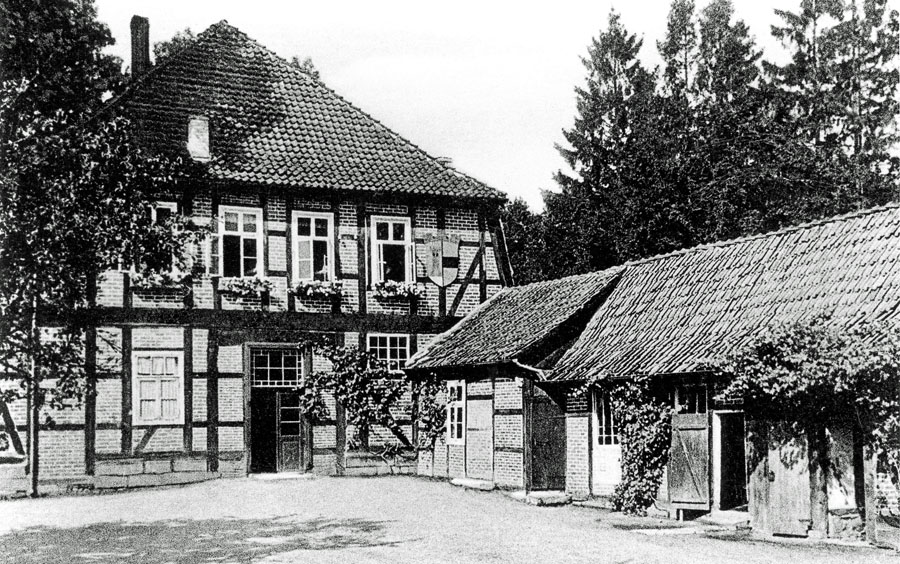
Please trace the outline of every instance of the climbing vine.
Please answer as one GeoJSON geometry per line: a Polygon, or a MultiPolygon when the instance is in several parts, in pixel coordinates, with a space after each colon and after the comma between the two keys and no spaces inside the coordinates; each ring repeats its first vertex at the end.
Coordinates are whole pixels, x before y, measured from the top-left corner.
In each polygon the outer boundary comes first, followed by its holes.
{"type": "Polygon", "coordinates": [[[411,391],[419,406],[418,422],[423,438],[431,441],[443,431],[442,409],[437,407],[436,395],[440,389],[437,381],[411,381],[405,374],[390,369],[388,365],[371,353],[352,347],[338,346],[322,340],[311,340],[298,346],[311,348],[313,354],[326,360],[330,368],[323,370],[313,370],[296,389],[300,396],[301,408],[314,421],[325,420],[334,414],[329,413],[326,396],[332,396],[345,410],[347,423],[356,429],[358,436],[349,438],[349,442],[361,446],[361,437],[367,436],[373,427],[382,426],[391,432],[398,441],[399,445],[384,445],[393,456],[403,448],[416,448],[399,422],[401,415],[406,413],[402,405],[406,391],[411,391]]]}
{"type": "Polygon", "coordinates": [[[728,384],[718,397],[743,399],[745,412],[759,418],[792,420],[809,431],[828,422],[836,421],[854,425],[864,444],[884,453],[897,451],[900,439],[900,327],[886,323],[864,322],[848,328],[828,315],[820,315],[804,321],[773,326],[743,347],[713,362],[713,368],[728,377],[728,384]]]}
{"type": "Polygon", "coordinates": [[[612,499],[614,509],[630,514],[643,515],[654,502],[661,484],[667,462],[671,436],[671,408],[666,400],[655,393],[649,377],[639,376],[628,380],[615,380],[599,377],[588,382],[578,393],[584,394],[595,388],[609,395],[614,419],[617,428],[621,449],[621,482],[616,486],[612,499]]]}

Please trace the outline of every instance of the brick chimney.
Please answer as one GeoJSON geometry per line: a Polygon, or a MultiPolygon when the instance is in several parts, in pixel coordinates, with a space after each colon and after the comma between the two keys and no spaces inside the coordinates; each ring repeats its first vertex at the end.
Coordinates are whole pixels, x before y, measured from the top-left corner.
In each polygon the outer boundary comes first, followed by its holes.
{"type": "Polygon", "coordinates": [[[149,44],[149,20],[143,16],[134,15],[131,20],[131,70],[132,78],[137,78],[146,72],[150,67],[149,44]]]}

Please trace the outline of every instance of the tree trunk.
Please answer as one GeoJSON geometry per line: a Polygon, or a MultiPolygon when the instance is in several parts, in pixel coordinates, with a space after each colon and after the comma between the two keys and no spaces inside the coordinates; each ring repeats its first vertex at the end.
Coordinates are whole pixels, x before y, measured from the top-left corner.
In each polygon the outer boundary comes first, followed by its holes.
{"type": "Polygon", "coordinates": [[[37,297],[32,299],[31,325],[31,357],[30,361],[28,395],[29,404],[28,417],[28,442],[29,446],[28,465],[30,472],[30,497],[39,497],[39,449],[40,401],[39,386],[40,369],[37,359],[37,353],[40,342],[40,336],[37,324],[37,297]]]}

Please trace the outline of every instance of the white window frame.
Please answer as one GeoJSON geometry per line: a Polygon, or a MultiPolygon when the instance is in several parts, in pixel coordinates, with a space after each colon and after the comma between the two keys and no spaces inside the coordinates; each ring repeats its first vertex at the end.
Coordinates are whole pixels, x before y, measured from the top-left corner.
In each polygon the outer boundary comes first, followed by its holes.
{"type": "Polygon", "coordinates": [[[466,386],[464,380],[448,380],[447,385],[448,397],[446,423],[447,427],[446,432],[446,443],[450,445],[460,445],[465,444],[466,428],[466,386]],[[453,390],[458,389],[458,394],[453,390]],[[457,434],[455,430],[459,431],[457,434]]]}
{"type": "Polygon", "coordinates": [[[315,280],[315,274],[312,270],[314,264],[313,251],[313,241],[325,241],[327,246],[326,259],[327,281],[335,281],[334,217],[333,213],[312,212],[304,211],[293,211],[291,224],[292,278],[292,282],[315,280]],[[310,242],[310,267],[311,277],[301,278],[299,274],[300,269],[299,250],[301,242],[310,242]],[[297,230],[300,218],[309,218],[311,223],[310,236],[299,236],[297,230]],[[315,236],[315,219],[326,219],[328,227],[327,236],[315,236]]]}
{"type": "MultiPolygon", "coordinates": [[[[241,236],[240,255],[240,277],[264,277],[265,268],[263,210],[258,207],[236,206],[220,206],[217,220],[217,227],[212,243],[208,246],[211,250],[212,244],[216,246],[218,261],[218,271],[209,273],[213,275],[224,276],[224,235],[236,232],[225,232],[225,213],[237,213],[239,217],[237,234],[241,236]],[[243,218],[241,214],[252,213],[256,214],[258,219],[255,232],[257,260],[256,275],[247,275],[244,271],[244,253],[243,242],[245,238],[250,238],[252,234],[243,232],[243,218]]],[[[211,262],[212,254],[210,251],[207,261],[208,269],[211,262]]]]}
{"type": "MultiPolygon", "coordinates": [[[[398,360],[395,364],[389,359],[380,359],[387,363],[389,369],[393,372],[402,373],[402,368],[408,360],[410,356],[410,337],[408,334],[386,333],[369,333],[366,340],[367,346],[367,350],[377,356],[376,349],[380,349],[380,347],[373,347],[373,339],[378,338],[402,338],[406,340],[406,346],[399,350],[405,350],[406,358],[403,362],[402,366],[398,360]]],[[[386,350],[390,350],[390,345],[389,343],[386,350]]]]}
{"type": "Polygon", "coordinates": [[[404,282],[408,283],[415,282],[414,249],[414,239],[411,226],[411,218],[402,216],[374,216],[370,217],[370,278],[372,285],[384,281],[383,264],[381,257],[382,245],[387,244],[403,244],[405,249],[406,264],[404,282]],[[377,227],[378,222],[384,222],[390,224],[404,224],[406,237],[404,241],[393,240],[393,230],[391,226],[388,230],[389,239],[384,241],[377,240],[377,227]]]}
{"type": "Polygon", "coordinates": [[[153,425],[184,424],[184,358],[183,351],[169,350],[155,350],[153,351],[133,351],[132,356],[132,416],[134,425],[153,425]],[[141,382],[147,380],[157,381],[159,393],[155,399],[158,403],[157,410],[157,417],[151,418],[141,416],[140,404],[142,399],[141,392],[141,382]],[[150,358],[152,363],[154,358],[162,358],[164,364],[166,358],[176,358],[176,367],[172,376],[164,375],[160,376],[152,375],[145,376],[139,373],[141,359],[150,358]],[[175,379],[177,414],[170,417],[162,417],[161,412],[162,399],[161,392],[161,380],[175,379]]]}
{"type": "Polygon", "coordinates": [[[598,402],[597,409],[597,441],[600,446],[612,446],[619,445],[620,441],[616,419],[613,412],[612,402],[608,392],[597,392],[596,397],[598,402]],[[610,434],[604,432],[608,426],[610,434]]]}

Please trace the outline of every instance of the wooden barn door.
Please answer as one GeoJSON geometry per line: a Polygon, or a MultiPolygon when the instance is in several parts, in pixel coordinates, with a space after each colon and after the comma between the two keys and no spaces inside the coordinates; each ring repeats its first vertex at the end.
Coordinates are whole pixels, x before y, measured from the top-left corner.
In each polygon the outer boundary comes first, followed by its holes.
{"type": "Polygon", "coordinates": [[[752,461],[749,485],[749,507],[754,529],[775,535],[808,536],[811,519],[810,483],[807,440],[804,435],[793,431],[789,423],[774,421],[753,421],[751,428],[750,448],[752,461]]]}
{"type": "Polygon", "coordinates": [[[672,424],[672,441],[668,466],[668,493],[673,509],[710,510],[710,471],[709,442],[709,419],[707,413],[678,413],[673,415],[672,424]]]}
{"type": "Polygon", "coordinates": [[[541,390],[534,388],[534,395],[532,401],[532,443],[531,448],[532,462],[531,490],[564,490],[566,475],[566,454],[565,415],[557,404],[541,390]]]}

